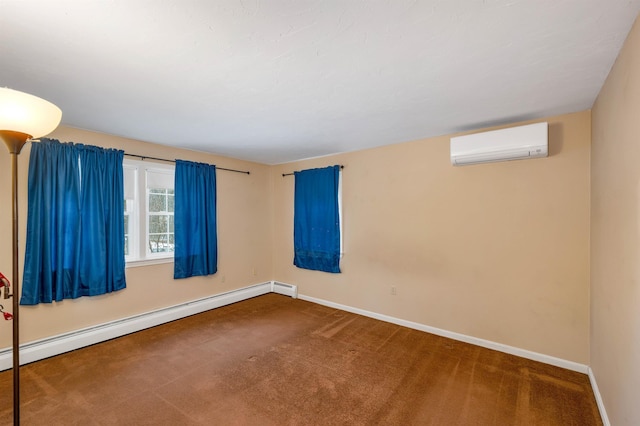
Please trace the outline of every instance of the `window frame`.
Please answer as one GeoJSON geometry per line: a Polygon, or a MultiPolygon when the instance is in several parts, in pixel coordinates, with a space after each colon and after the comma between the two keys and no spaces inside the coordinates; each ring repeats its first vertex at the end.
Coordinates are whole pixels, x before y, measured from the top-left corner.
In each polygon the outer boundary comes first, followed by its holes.
{"type": "MultiPolygon", "coordinates": [[[[174,251],[149,253],[149,194],[147,188],[148,172],[171,175],[171,183],[174,182],[175,172],[175,164],[168,164],[137,160],[126,158],[122,161],[125,172],[125,194],[127,194],[127,170],[134,170],[133,200],[124,199],[127,210],[124,214],[129,217],[128,228],[126,232],[129,238],[129,255],[125,256],[126,267],[133,267],[164,263],[172,263],[174,259],[174,251]]],[[[171,189],[174,189],[173,183],[171,189]]]]}
{"type": "MultiPolygon", "coordinates": [[[[154,232],[153,235],[166,236],[167,240],[167,244],[170,244],[170,236],[174,234],[174,248],[175,246],[175,223],[174,219],[175,207],[175,196],[174,189],[171,187],[171,193],[168,192],[170,188],[161,188],[162,192],[157,191],[153,193],[151,188],[146,188],[146,210],[145,217],[146,221],[145,244],[146,256],[151,258],[160,257],[168,257],[167,253],[174,253],[175,250],[171,251],[149,251],[151,248],[152,241],[150,229],[152,216],[159,217],[166,217],[166,232],[154,232]],[[155,211],[151,211],[150,206],[150,200],[152,195],[157,196],[161,196],[164,198],[165,210],[155,211]],[[168,211],[169,197],[174,197],[173,207],[174,207],[173,211],[168,211]],[[174,228],[173,233],[171,230],[172,224],[174,228]]],[[[157,169],[152,171],[156,173],[157,169]]],[[[148,172],[149,168],[145,171],[148,172]]]]}

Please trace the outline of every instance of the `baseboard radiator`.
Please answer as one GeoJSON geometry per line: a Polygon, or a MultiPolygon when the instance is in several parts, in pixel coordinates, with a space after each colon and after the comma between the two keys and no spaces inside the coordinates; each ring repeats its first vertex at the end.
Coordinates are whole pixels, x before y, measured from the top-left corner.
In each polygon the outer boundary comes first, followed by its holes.
{"type": "Polygon", "coordinates": [[[272,284],[272,292],[292,297],[293,298],[297,298],[297,286],[289,284],[273,281],[272,284]]]}
{"type": "MultiPolygon", "coordinates": [[[[20,365],[26,364],[60,354],[122,336],[213,309],[272,292],[296,298],[298,286],[271,281],[242,288],[165,308],[66,333],[35,341],[22,344],[20,348],[20,365]]],[[[0,351],[0,372],[12,368],[12,348],[6,348],[0,351]]]]}

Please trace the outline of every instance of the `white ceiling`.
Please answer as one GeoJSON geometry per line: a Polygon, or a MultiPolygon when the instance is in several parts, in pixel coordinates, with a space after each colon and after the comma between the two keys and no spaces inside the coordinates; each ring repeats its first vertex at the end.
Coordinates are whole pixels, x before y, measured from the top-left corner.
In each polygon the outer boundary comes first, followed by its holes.
{"type": "Polygon", "coordinates": [[[640,9],[640,0],[426,0],[422,1],[296,0],[149,0],[0,0],[0,86],[26,91],[54,102],[62,109],[64,125],[271,164],[418,139],[499,124],[588,109],[592,105],[640,9]]]}

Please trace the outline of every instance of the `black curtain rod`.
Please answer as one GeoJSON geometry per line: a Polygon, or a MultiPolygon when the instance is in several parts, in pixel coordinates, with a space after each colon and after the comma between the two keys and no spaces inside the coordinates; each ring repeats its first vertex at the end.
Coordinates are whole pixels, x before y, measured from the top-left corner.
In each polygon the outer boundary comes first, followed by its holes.
{"type": "MultiPolygon", "coordinates": [[[[283,177],[288,176],[294,175],[294,173],[285,173],[287,174],[282,174],[283,177]]],[[[344,165],[340,165],[340,169],[344,169],[344,165]]]]}
{"type": "MultiPolygon", "coordinates": [[[[137,155],[137,154],[124,153],[124,155],[132,157],[136,157],[141,159],[143,160],[147,159],[161,161],[176,163],[176,160],[173,160],[160,158],[148,156],[137,155]]],[[[250,173],[249,171],[245,171],[233,169],[224,168],[215,166],[217,170],[221,170],[233,172],[241,173],[249,175],[250,173]]]]}

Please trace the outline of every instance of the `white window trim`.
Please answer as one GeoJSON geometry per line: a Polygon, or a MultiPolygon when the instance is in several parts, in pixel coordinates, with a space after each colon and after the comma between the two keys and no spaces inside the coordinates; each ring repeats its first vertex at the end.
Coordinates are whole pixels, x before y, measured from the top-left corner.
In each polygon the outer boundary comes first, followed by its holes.
{"type": "Polygon", "coordinates": [[[125,268],[133,268],[154,265],[170,263],[174,262],[174,256],[156,259],[129,260],[126,263],[125,268]]]}
{"type": "Polygon", "coordinates": [[[148,161],[133,160],[125,158],[123,162],[123,169],[136,169],[134,204],[133,213],[129,215],[129,220],[131,224],[131,232],[129,236],[130,246],[130,253],[136,253],[125,258],[126,263],[126,267],[135,267],[167,263],[172,263],[174,260],[174,252],[147,253],[148,239],[148,219],[147,215],[148,203],[146,175],[147,171],[164,173],[168,172],[175,173],[175,164],[152,163],[148,161]],[[133,234],[138,236],[132,239],[133,234]]]}

